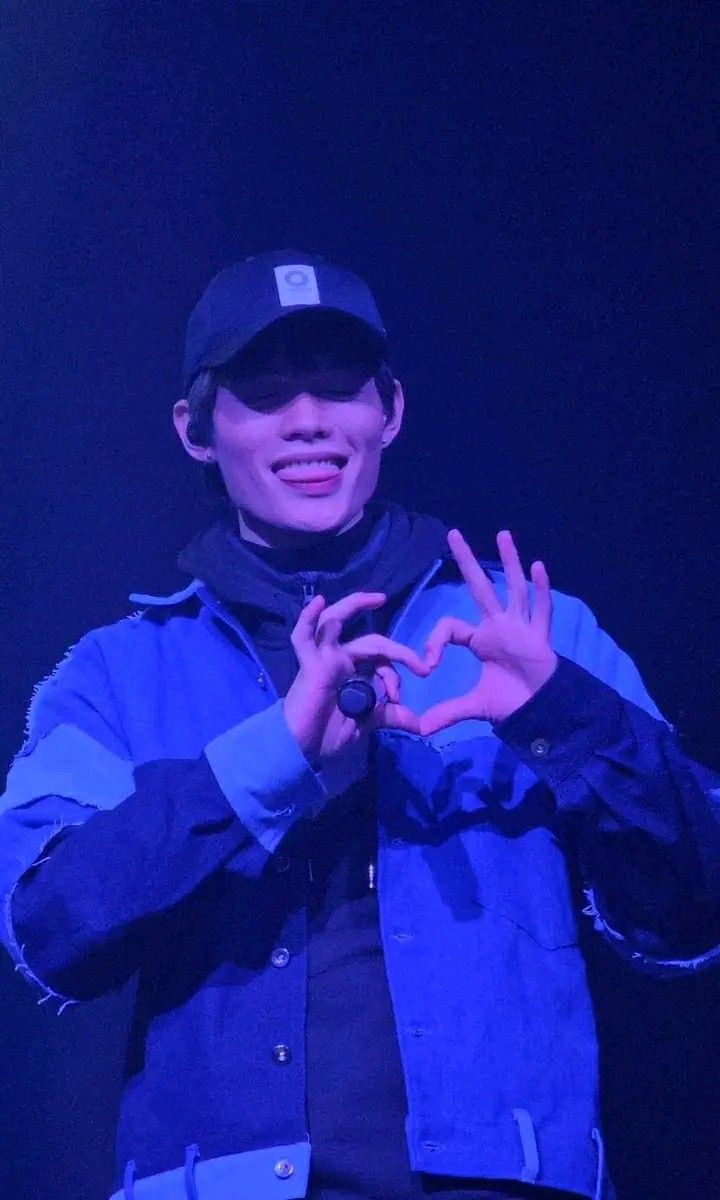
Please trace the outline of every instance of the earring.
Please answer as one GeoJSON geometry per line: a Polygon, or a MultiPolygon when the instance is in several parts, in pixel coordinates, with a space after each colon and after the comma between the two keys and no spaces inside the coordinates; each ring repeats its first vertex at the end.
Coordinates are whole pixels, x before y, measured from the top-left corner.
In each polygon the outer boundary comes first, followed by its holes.
{"type": "Polygon", "coordinates": [[[213,453],[208,451],[206,454],[205,459],[206,463],[211,464],[214,460],[213,453]]]}

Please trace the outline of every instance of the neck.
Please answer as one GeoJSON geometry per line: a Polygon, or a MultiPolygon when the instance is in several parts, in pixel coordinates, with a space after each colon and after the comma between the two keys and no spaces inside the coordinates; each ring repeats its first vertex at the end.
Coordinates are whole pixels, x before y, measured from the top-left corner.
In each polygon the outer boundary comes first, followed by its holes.
{"type": "Polygon", "coordinates": [[[364,509],[363,508],[340,529],[327,531],[311,532],[277,528],[256,519],[250,514],[238,510],[238,523],[240,535],[245,541],[267,548],[292,550],[314,546],[330,538],[338,537],[356,525],[364,516],[364,509]]]}

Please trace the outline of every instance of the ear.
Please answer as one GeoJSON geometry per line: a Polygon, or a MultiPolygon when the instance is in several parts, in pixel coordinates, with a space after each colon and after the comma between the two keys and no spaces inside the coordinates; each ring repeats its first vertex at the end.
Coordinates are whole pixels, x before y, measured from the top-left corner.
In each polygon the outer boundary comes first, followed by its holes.
{"type": "Polygon", "coordinates": [[[173,424],[186,452],[196,461],[204,463],[215,462],[215,456],[210,447],[196,445],[188,439],[187,432],[190,416],[189,404],[187,398],[182,398],[173,407],[173,424]]]}
{"type": "Polygon", "coordinates": [[[394,382],[394,398],[392,414],[387,418],[381,439],[382,448],[387,448],[394,440],[400,431],[404,412],[404,395],[401,383],[396,379],[394,382]]]}

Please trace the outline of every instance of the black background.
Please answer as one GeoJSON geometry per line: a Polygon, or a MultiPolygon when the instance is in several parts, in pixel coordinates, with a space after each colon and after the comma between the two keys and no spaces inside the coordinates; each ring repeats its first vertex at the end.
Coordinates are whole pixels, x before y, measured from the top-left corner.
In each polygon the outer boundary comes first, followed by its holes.
{"type": "MultiPolygon", "coordinates": [[[[175,551],[209,519],[201,488],[171,429],[184,321],[208,278],[229,260],[284,245],[320,251],[368,278],[385,317],[408,400],[407,428],[386,461],[383,494],[460,525],[485,557],[493,557],[496,529],[514,529],[525,563],[542,556],[556,588],[581,596],[639,665],[649,689],[694,755],[718,765],[717,379],[718,23],[714,5],[683,3],[332,3],[25,3],[5,4],[0,42],[5,214],[1,395],[4,558],[2,749],[6,762],[20,743],[31,688],[87,629],[124,615],[126,592],[176,586],[175,551]]],[[[720,1185],[717,1138],[720,996],[714,975],[661,985],[635,976],[591,937],[586,950],[601,1031],[608,1152],[621,1200],[716,1195],[720,1185]]],[[[56,1015],[3,963],[0,1045],[0,1194],[15,1200],[104,1200],[109,1176],[127,993],[56,1015]]]]}

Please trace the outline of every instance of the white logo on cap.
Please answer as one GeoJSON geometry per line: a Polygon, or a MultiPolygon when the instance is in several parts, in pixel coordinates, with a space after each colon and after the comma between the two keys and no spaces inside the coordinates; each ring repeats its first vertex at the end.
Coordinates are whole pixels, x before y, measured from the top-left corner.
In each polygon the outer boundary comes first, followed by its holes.
{"type": "Polygon", "coordinates": [[[274,271],[280,304],[284,307],[299,305],[318,305],[320,301],[316,275],[313,267],[305,264],[286,264],[274,268],[274,271]]]}

